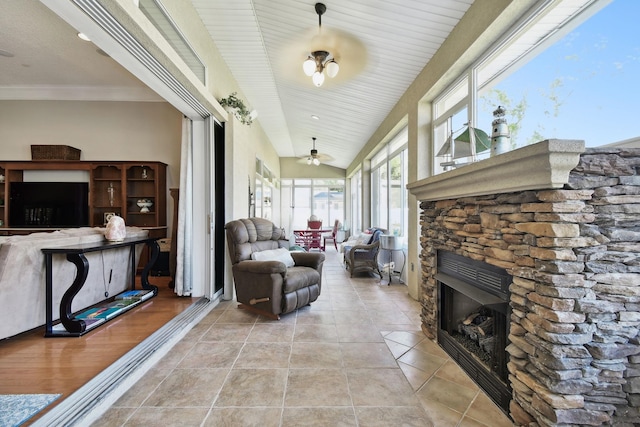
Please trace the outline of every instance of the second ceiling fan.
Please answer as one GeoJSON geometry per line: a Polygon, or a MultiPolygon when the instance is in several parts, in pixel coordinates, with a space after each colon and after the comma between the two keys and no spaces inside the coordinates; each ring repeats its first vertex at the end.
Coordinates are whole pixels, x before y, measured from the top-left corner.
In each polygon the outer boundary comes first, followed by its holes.
{"type": "Polygon", "coordinates": [[[309,155],[300,156],[300,160],[297,161],[300,163],[305,163],[309,165],[314,165],[318,166],[323,162],[328,162],[334,160],[332,156],[325,154],[319,153],[315,145],[316,137],[312,137],[313,142],[313,146],[311,150],[309,155]]]}

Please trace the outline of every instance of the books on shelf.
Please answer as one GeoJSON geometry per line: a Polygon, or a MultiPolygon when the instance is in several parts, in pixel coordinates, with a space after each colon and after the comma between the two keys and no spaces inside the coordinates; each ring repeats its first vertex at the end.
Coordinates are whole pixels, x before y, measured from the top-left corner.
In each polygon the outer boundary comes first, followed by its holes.
{"type": "Polygon", "coordinates": [[[126,291],[115,296],[115,300],[135,300],[144,301],[150,298],[154,295],[152,290],[129,290],[131,291],[126,291]]]}
{"type": "Polygon", "coordinates": [[[103,319],[107,320],[113,317],[123,309],[120,307],[111,307],[107,305],[88,309],[81,312],[76,315],[75,314],[75,318],[84,320],[87,319],[103,319]]]}
{"type": "MultiPolygon", "coordinates": [[[[84,321],[86,326],[85,332],[111,319],[138,305],[144,301],[154,296],[154,290],[141,290],[133,290],[125,291],[117,295],[110,301],[105,301],[99,305],[84,310],[74,315],[74,319],[80,319],[84,321]]],[[[52,332],[63,336],[66,331],[62,323],[52,326],[52,332]]]]}

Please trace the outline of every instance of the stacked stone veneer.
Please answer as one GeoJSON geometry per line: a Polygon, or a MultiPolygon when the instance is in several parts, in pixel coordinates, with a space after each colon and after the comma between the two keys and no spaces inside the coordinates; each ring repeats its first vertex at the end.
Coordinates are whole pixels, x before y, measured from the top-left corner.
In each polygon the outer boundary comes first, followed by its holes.
{"type": "Polygon", "coordinates": [[[435,337],[437,326],[436,252],[446,250],[504,268],[513,276],[510,301],[509,380],[514,392],[509,412],[517,425],[608,425],[625,426],[640,425],[640,214],[640,149],[616,150],[588,149],[570,174],[569,183],[562,189],[546,189],[436,201],[421,202],[422,279],[421,294],[423,331],[435,337]]]}

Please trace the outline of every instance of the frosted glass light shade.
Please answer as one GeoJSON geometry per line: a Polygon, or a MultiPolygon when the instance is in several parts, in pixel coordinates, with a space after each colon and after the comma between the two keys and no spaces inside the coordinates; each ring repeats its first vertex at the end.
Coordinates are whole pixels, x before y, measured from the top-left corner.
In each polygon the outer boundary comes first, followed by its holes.
{"type": "Polygon", "coordinates": [[[333,60],[330,60],[325,66],[325,68],[327,75],[331,78],[335,77],[338,73],[339,71],[339,67],[338,63],[333,60]]]}
{"type": "Polygon", "coordinates": [[[317,71],[313,74],[312,79],[313,83],[318,87],[320,87],[323,83],[325,78],[323,73],[317,71]]]}
{"type": "Polygon", "coordinates": [[[308,59],[303,62],[303,70],[306,75],[310,77],[313,75],[316,70],[316,64],[314,60],[310,57],[308,57],[308,59]]]}
{"type": "Polygon", "coordinates": [[[321,165],[320,164],[320,162],[318,158],[314,158],[313,160],[313,164],[317,166],[321,165]]]}

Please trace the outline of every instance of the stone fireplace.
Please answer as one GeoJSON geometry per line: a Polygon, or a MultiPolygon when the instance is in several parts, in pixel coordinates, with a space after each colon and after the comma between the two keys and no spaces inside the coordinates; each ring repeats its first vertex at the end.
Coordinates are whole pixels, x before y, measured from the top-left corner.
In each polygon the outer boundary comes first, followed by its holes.
{"type": "MultiPolygon", "coordinates": [[[[423,331],[446,349],[452,345],[441,334],[446,317],[463,318],[467,313],[492,304],[491,298],[470,303],[461,298],[450,302],[461,290],[446,284],[448,273],[441,260],[446,253],[468,260],[470,265],[484,265],[504,271],[509,277],[504,348],[506,355],[506,386],[511,396],[508,405],[489,394],[520,425],[608,425],[631,426],[640,423],[640,192],[640,149],[585,149],[582,141],[548,140],[410,184],[408,188],[421,202],[421,247],[422,282],[420,290],[423,331]],[[468,310],[450,314],[446,306],[472,305],[468,310]]],[[[466,328],[448,325],[449,330],[466,328]]],[[[483,380],[475,380],[486,390],[483,380]]]]}

